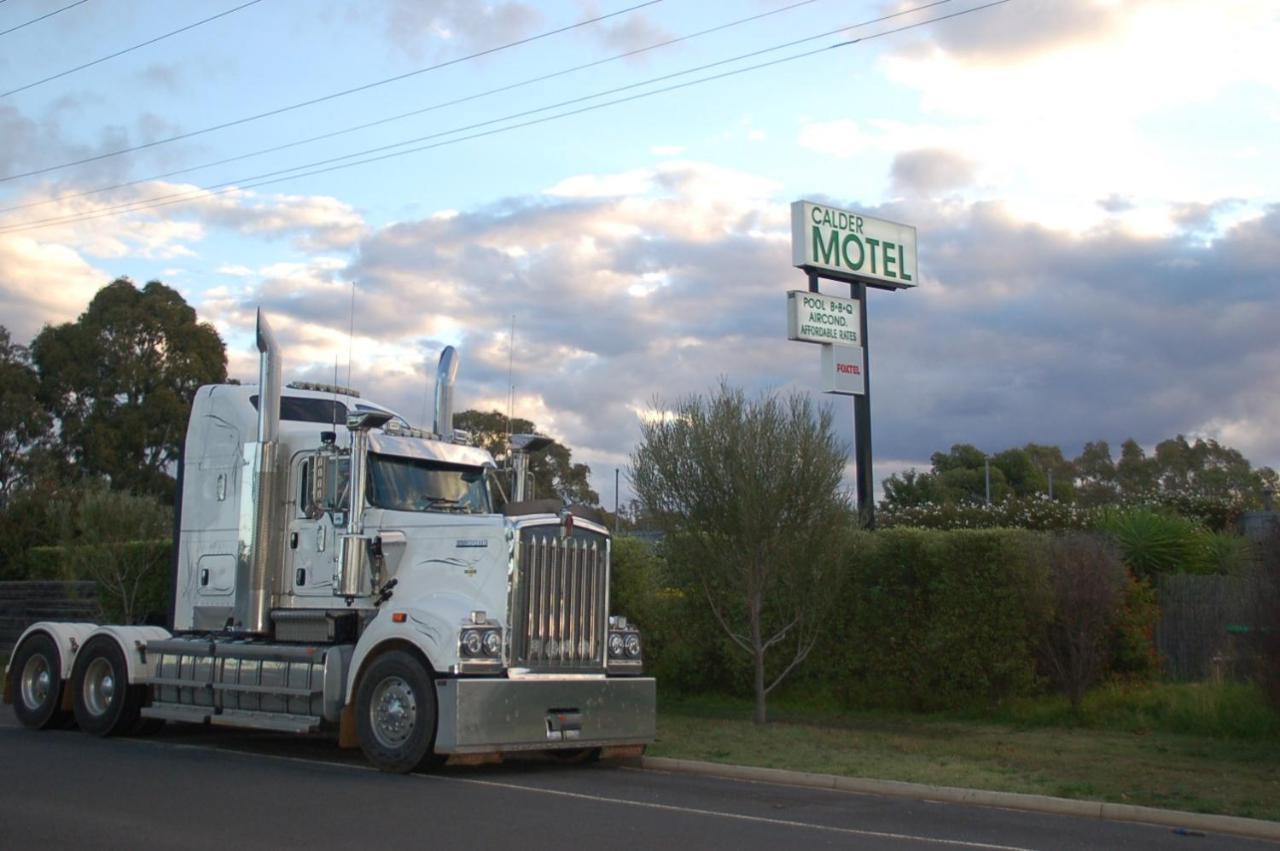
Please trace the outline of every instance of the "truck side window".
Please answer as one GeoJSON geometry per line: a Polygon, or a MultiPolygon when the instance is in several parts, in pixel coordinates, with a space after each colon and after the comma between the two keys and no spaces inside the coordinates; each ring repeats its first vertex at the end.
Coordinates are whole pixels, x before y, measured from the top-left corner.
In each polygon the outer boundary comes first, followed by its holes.
{"type": "Polygon", "coordinates": [[[315,512],[318,507],[313,504],[311,481],[312,464],[310,459],[304,459],[300,466],[298,502],[297,502],[299,513],[311,519],[319,515],[315,512]]]}

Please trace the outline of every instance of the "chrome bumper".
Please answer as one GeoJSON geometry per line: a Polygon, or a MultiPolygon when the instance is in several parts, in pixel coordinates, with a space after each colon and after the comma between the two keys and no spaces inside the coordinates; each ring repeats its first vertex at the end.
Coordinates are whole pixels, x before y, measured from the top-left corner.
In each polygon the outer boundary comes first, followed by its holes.
{"type": "Polygon", "coordinates": [[[435,751],[444,754],[458,754],[648,744],[655,739],[656,687],[654,678],[577,679],[561,678],[511,679],[439,679],[436,683],[439,715],[435,751]]]}

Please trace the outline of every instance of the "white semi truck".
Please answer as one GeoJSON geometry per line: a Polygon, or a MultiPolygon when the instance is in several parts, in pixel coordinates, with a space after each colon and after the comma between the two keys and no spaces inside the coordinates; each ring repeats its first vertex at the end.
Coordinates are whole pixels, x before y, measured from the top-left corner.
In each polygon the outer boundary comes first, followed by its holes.
{"type": "Polygon", "coordinates": [[[281,388],[281,353],[261,312],[256,327],[260,359],[259,386],[211,385],[197,391],[179,472],[172,632],[159,627],[40,622],[27,629],[16,644],[5,678],[4,697],[25,727],[40,729],[72,724],[95,736],[134,733],[167,721],[302,733],[335,732],[341,747],[359,746],[375,767],[400,772],[443,761],[488,761],[514,751],[546,750],[560,756],[636,755],[655,737],[655,681],[644,675],[640,634],[622,618],[609,616],[610,538],[607,527],[557,502],[523,500],[526,455],[547,439],[515,435],[512,500],[506,500],[492,455],[467,443],[452,429],[452,393],[458,358],[446,348],[438,370],[432,431],[415,430],[391,411],[342,388],[295,384],[281,388]]]}

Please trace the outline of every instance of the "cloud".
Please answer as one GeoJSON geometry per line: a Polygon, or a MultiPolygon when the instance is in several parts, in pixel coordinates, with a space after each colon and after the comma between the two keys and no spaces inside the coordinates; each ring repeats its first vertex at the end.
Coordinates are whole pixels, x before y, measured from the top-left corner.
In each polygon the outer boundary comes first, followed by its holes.
{"type": "Polygon", "coordinates": [[[27,342],[47,323],[56,324],[73,320],[85,309],[95,292],[113,278],[110,272],[95,267],[75,251],[65,246],[45,244],[28,237],[0,235],[0,320],[9,330],[16,341],[27,342]]]}
{"type": "Polygon", "coordinates": [[[976,165],[966,158],[948,150],[931,148],[905,151],[894,158],[891,173],[894,189],[900,193],[930,195],[964,187],[974,180],[976,165]]]}
{"type": "MultiPolygon", "coordinates": [[[[788,210],[773,181],[696,162],[681,162],[615,175],[582,175],[545,192],[375,229],[362,239],[350,265],[280,269],[238,296],[237,307],[246,324],[250,306],[260,302],[290,319],[290,362],[322,379],[337,351],[345,363],[346,280],[359,280],[354,379],[412,419],[418,419],[439,348],[449,342],[462,348],[459,407],[506,407],[509,355],[521,414],[567,442],[586,462],[610,468],[623,460],[638,437],[638,410],[710,389],[721,375],[752,390],[818,389],[817,350],[784,340],[783,293],[804,283],[789,263],[788,210]],[[628,191],[564,191],[623,185],[628,191]]],[[[1116,223],[1080,233],[1025,221],[999,202],[936,201],[919,194],[880,207],[848,199],[831,202],[919,226],[921,286],[905,293],[872,292],[869,306],[875,443],[890,472],[959,441],[995,450],[1032,441],[1055,443],[1074,454],[1087,440],[1136,438],[1147,445],[1177,432],[1228,437],[1257,463],[1277,463],[1280,441],[1264,424],[1280,414],[1280,378],[1268,366],[1280,357],[1273,329],[1280,320],[1280,299],[1271,286],[1274,257],[1280,255],[1280,206],[1207,239],[1141,236],[1116,223]]],[[[848,415],[836,419],[849,440],[848,415]]]]}
{"type": "MultiPolygon", "coordinates": [[[[217,286],[191,299],[228,342],[232,375],[253,380],[252,315],[258,305],[268,311],[285,346],[288,377],[332,382],[335,359],[344,383],[350,346],[352,382],[417,422],[422,418],[436,358],[444,344],[459,345],[462,357],[457,407],[504,408],[511,383],[516,387],[517,412],[568,443],[600,476],[621,463],[639,436],[638,411],[712,388],[721,376],[752,391],[818,390],[818,351],[784,339],[784,293],[805,286],[802,274],[790,266],[788,199],[772,178],[695,161],[672,161],[629,172],[579,175],[546,190],[367,229],[327,250],[275,251],[276,261],[221,265],[217,286]],[[354,338],[348,343],[352,281],[357,282],[354,338]]],[[[1274,258],[1280,255],[1280,204],[1232,221],[1222,212],[1214,232],[1141,234],[1112,219],[1079,231],[1025,219],[1010,205],[916,192],[880,206],[857,198],[831,198],[830,203],[918,226],[921,284],[906,293],[871,292],[868,305],[873,412],[879,477],[959,441],[995,450],[1031,442],[1056,443],[1072,454],[1090,439],[1155,441],[1177,433],[1216,435],[1261,464],[1280,462],[1280,437],[1266,425],[1280,416],[1279,296],[1274,287],[1274,258]]],[[[122,219],[111,228],[0,239],[0,304],[5,316],[73,316],[112,274],[86,261],[84,243],[196,244],[215,226],[256,236],[261,247],[340,212],[323,199],[247,195],[202,203],[164,221],[122,219]]],[[[922,154],[913,186],[946,185],[930,171],[937,152],[922,154]]],[[[1220,199],[1184,213],[1189,226],[1232,207],[1220,199]]],[[[849,401],[834,399],[839,429],[850,440],[849,401]]]]}
{"type": "Polygon", "coordinates": [[[1211,3],[1188,0],[1136,0],[1055,2],[1042,4],[1017,2],[918,30],[913,48],[882,54],[879,65],[889,87],[901,87],[922,116],[895,134],[896,147],[862,125],[870,146],[896,154],[906,148],[941,147],[973,161],[983,181],[968,195],[1003,199],[1021,217],[1083,232],[1116,214],[1099,206],[1098,198],[1129,199],[1135,206],[1124,214],[1129,226],[1152,236],[1177,230],[1170,204],[1209,203],[1229,194],[1256,201],[1273,196],[1277,183],[1264,168],[1252,169],[1250,179],[1241,180],[1241,163],[1257,155],[1247,145],[1225,145],[1219,129],[1244,113],[1263,134],[1271,122],[1253,105],[1274,102],[1280,83],[1266,58],[1280,36],[1280,20],[1262,4],[1242,2],[1211,3]]]}
{"type": "MultiPolygon", "coordinates": [[[[588,35],[613,51],[624,52],[635,50],[672,39],[675,34],[656,23],[650,16],[642,12],[634,12],[593,25],[588,29],[588,35]]],[[[581,5],[584,18],[594,18],[606,13],[596,2],[582,2],[581,5]]],[[[645,62],[643,55],[630,61],[645,62]]]]}
{"type": "Polygon", "coordinates": [[[295,247],[309,251],[323,251],[353,246],[367,230],[362,218],[354,208],[329,196],[269,194],[233,189],[210,193],[195,185],[153,181],[102,195],[71,197],[76,187],[68,187],[62,195],[41,190],[13,199],[21,204],[41,204],[0,215],[0,228],[40,227],[29,231],[39,239],[75,244],[92,254],[114,257],[139,248],[147,258],[190,254],[182,242],[202,240],[207,228],[223,228],[249,236],[290,239],[295,247]]]}
{"type": "MultiPolygon", "coordinates": [[[[995,63],[1021,60],[1048,50],[1097,41],[1113,34],[1121,27],[1128,12],[1140,4],[1123,0],[1021,0],[960,17],[927,27],[927,35],[911,39],[905,53],[918,52],[931,48],[943,51],[963,61],[982,63],[995,63]]],[[[902,1],[893,7],[893,11],[902,11],[920,5],[902,1]]],[[[921,16],[933,16],[932,11],[921,16]]]]}
{"type": "MultiPolygon", "coordinates": [[[[8,104],[0,103],[0,178],[94,157],[176,133],[182,128],[156,113],[143,112],[133,116],[128,124],[118,123],[101,126],[96,132],[97,138],[90,141],[72,139],[66,125],[78,122],[85,106],[79,97],[64,96],[50,102],[41,115],[33,117],[8,104]]],[[[125,178],[133,167],[171,163],[181,152],[172,146],[161,146],[125,157],[110,157],[37,177],[20,178],[20,183],[8,185],[26,187],[42,182],[56,181],[62,185],[113,183],[125,178]]]]}
{"type": "Polygon", "coordinates": [[[415,59],[463,49],[487,48],[528,36],[541,19],[541,15],[532,4],[510,0],[475,3],[464,0],[391,0],[386,6],[384,31],[391,42],[408,56],[415,59]]]}
{"type": "Polygon", "coordinates": [[[869,137],[863,132],[858,123],[850,119],[840,119],[832,121],[808,123],[802,126],[797,141],[799,146],[840,158],[849,158],[855,156],[869,148],[872,143],[869,137]]]}

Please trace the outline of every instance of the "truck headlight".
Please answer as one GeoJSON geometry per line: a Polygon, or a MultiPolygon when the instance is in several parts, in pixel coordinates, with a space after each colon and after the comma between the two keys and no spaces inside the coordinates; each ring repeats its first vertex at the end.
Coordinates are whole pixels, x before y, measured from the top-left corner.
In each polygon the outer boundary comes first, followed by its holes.
{"type": "Polygon", "coordinates": [[[481,632],[477,630],[467,630],[462,633],[460,644],[464,653],[469,656],[478,656],[481,654],[483,643],[481,632]]]}
{"type": "Polygon", "coordinates": [[[489,630],[484,633],[482,641],[483,647],[485,654],[492,657],[496,657],[500,655],[502,648],[502,641],[500,632],[497,630],[489,630]]]}
{"type": "Polygon", "coordinates": [[[624,652],[624,644],[623,634],[616,632],[609,633],[608,644],[609,657],[614,658],[620,658],[624,652]]]}
{"type": "Polygon", "coordinates": [[[635,659],[639,659],[641,652],[641,647],[639,633],[628,633],[624,640],[625,651],[628,657],[635,659]]]}

